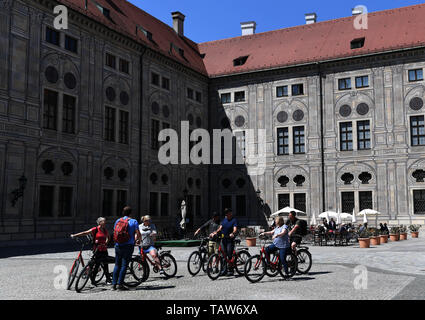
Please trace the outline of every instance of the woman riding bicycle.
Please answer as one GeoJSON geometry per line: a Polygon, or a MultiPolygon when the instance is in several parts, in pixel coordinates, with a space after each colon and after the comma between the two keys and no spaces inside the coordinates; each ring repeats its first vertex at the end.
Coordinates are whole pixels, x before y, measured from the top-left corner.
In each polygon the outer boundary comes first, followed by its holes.
{"type": "Polygon", "coordinates": [[[72,234],[70,238],[80,237],[90,235],[92,235],[93,239],[93,250],[95,253],[96,264],[92,276],[91,282],[95,287],[94,278],[96,275],[101,264],[105,272],[106,278],[107,283],[112,283],[112,278],[108,268],[108,264],[106,260],[108,256],[107,245],[109,241],[109,234],[106,228],[106,219],[102,217],[98,217],[97,222],[98,226],[77,234],[72,234]]]}
{"type": "Polygon", "coordinates": [[[273,235],[272,240],[273,238],[273,243],[265,249],[269,260],[271,254],[279,250],[280,260],[284,269],[286,275],[289,275],[288,268],[286,261],[286,257],[289,252],[290,248],[290,243],[288,233],[288,226],[284,222],[284,218],[279,216],[275,218],[276,228],[272,231],[261,233],[260,236],[269,235],[273,235]]]}
{"type": "Polygon", "coordinates": [[[142,224],[139,225],[139,230],[141,234],[142,238],[142,249],[144,253],[149,253],[153,259],[157,268],[160,270],[160,274],[163,275],[165,274],[161,265],[161,263],[158,257],[157,249],[153,246],[156,238],[157,232],[156,226],[151,223],[151,218],[148,214],[142,218],[142,224]]]}

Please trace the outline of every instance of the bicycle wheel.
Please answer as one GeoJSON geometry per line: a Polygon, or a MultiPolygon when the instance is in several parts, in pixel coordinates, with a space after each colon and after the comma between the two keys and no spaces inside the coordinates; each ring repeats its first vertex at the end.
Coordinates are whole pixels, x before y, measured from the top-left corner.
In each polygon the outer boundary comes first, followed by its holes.
{"type": "Polygon", "coordinates": [[[266,270],[266,274],[270,277],[276,277],[279,272],[279,264],[278,262],[279,256],[278,252],[274,252],[270,257],[270,264],[267,265],[266,270]]]}
{"type": "Polygon", "coordinates": [[[142,262],[140,258],[135,259],[130,262],[130,267],[132,274],[137,281],[143,282],[147,280],[149,275],[149,267],[146,261],[142,262]]]}
{"type": "Polygon", "coordinates": [[[76,280],[75,287],[76,292],[80,293],[83,290],[90,278],[92,269],[93,266],[91,264],[87,264],[82,270],[78,276],[76,280]]]}
{"type": "Polygon", "coordinates": [[[159,259],[164,272],[167,278],[171,278],[175,276],[177,272],[177,264],[175,258],[169,253],[164,253],[160,255],[159,259]]]}
{"type": "Polygon", "coordinates": [[[259,282],[263,278],[266,273],[266,264],[264,260],[265,259],[262,259],[261,255],[254,255],[256,256],[251,256],[246,262],[245,266],[244,267],[244,274],[247,280],[253,283],[259,282]]]}
{"type": "Polygon", "coordinates": [[[101,282],[101,281],[105,275],[105,272],[102,265],[100,267],[99,265],[98,271],[96,275],[94,280],[94,284],[96,284],[96,285],[101,282]]]}
{"type": "Polygon", "coordinates": [[[298,263],[297,262],[297,257],[294,255],[296,254],[291,253],[286,256],[286,261],[288,268],[288,274],[285,274],[284,268],[283,267],[280,262],[279,271],[280,273],[283,278],[291,278],[295,275],[297,271],[297,267],[298,263]]]}
{"type": "Polygon", "coordinates": [[[141,284],[142,280],[137,278],[136,277],[132,270],[132,268],[131,266],[135,260],[133,257],[130,261],[128,266],[127,267],[126,273],[124,278],[123,283],[126,287],[132,288],[136,287],[141,284]]]}
{"type": "Polygon", "coordinates": [[[198,251],[194,251],[189,257],[187,264],[188,270],[189,272],[192,276],[196,276],[200,271],[202,267],[203,263],[203,261],[201,253],[198,251]]]}
{"type": "Polygon", "coordinates": [[[68,277],[68,281],[67,290],[70,290],[72,285],[74,282],[75,278],[76,278],[80,263],[80,260],[75,260],[70,270],[69,276],[68,277]]]}
{"type": "Polygon", "coordinates": [[[302,274],[306,274],[310,271],[312,264],[312,257],[310,252],[306,249],[299,249],[297,252],[297,260],[298,264],[297,265],[297,269],[298,273],[302,274]]]}
{"type": "Polygon", "coordinates": [[[212,254],[207,263],[207,273],[208,277],[212,280],[217,280],[223,270],[224,266],[223,263],[223,259],[217,254],[212,254]]]}
{"type": "Polygon", "coordinates": [[[243,251],[236,252],[236,263],[235,267],[238,274],[242,276],[244,275],[244,270],[245,264],[250,257],[250,255],[248,251],[243,250],[243,251]]]}

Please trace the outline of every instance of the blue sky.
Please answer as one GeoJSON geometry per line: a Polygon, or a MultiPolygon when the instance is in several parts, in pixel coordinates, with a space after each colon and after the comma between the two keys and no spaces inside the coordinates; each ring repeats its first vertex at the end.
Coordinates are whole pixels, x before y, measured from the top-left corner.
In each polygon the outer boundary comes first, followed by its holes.
{"type": "Polygon", "coordinates": [[[330,20],[351,15],[351,9],[358,5],[365,5],[369,12],[377,11],[423,3],[424,0],[361,0],[356,1],[346,0],[333,1],[319,0],[300,0],[296,1],[270,0],[180,0],[129,0],[129,1],[167,24],[171,25],[171,12],[179,11],[186,15],[185,26],[185,35],[192,40],[199,43],[209,41],[233,37],[241,35],[240,22],[257,21],[257,33],[305,24],[304,13],[316,12],[318,16],[318,21],[330,20]]]}

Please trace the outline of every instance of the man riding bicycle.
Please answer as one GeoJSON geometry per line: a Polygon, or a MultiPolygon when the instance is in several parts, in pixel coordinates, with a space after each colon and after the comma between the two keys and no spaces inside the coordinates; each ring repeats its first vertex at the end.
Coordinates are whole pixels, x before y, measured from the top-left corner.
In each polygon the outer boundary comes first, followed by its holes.
{"type": "Polygon", "coordinates": [[[202,231],[206,229],[209,237],[208,246],[208,256],[210,256],[215,253],[217,253],[219,245],[220,239],[219,234],[215,235],[214,234],[215,230],[216,232],[220,226],[220,215],[214,211],[212,219],[208,221],[199,228],[198,228],[194,234],[195,237],[198,234],[202,231]]]}
{"type": "Polygon", "coordinates": [[[149,253],[153,259],[156,267],[160,270],[160,274],[164,276],[164,272],[158,257],[157,249],[153,246],[157,235],[157,230],[155,225],[151,223],[151,218],[148,214],[142,218],[142,224],[139,225],[139,230],[141,234],[142,240],[142,249],[144,253],[149,253]]]}
{"type": "Polygon", "coordinates": [[[291,245],[292,250],[295,250],[297,245],[300,245],[302,240],[301,230],[300,221],[296,216],[296,212],[295,211],[291,211],[289,215],[289,219],[287,220],[286,225],[288,226],[289,232],[289,238],[291,245]]]}

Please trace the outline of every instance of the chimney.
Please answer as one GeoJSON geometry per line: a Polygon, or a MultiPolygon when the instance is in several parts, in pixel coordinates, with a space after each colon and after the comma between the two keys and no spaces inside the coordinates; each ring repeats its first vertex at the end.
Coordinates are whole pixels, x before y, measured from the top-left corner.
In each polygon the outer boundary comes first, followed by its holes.
{"type": "Polygon", "coordinates": [[[241,24],[242,36],[251,35],[255,34],[256,28],[256,22],[252,21],[248,22],[242,22],[241,24]]]}
{"type": "Polygon", "coordinates": [[[308,24],[312,24],[316,23],[317,19],[317,14],[315,13],[309,13],[305,14],[305,19],[307,26],[308,24]]]}
{"type": "Polygon", "coordinates": [[[184,34],[184,24],[185,16],[181,13],[177,11],[178,12],[172,12],[173,24],[173,28],[176,33],[180,36],[183,36],[184,34]]]}
{"type": "Polygon", "coordinates": [[[359,15],[364,13],[364,7],[362,6],[356,6],[356,7],[352,9],[352,15],[354,16],[359,15]]]}

